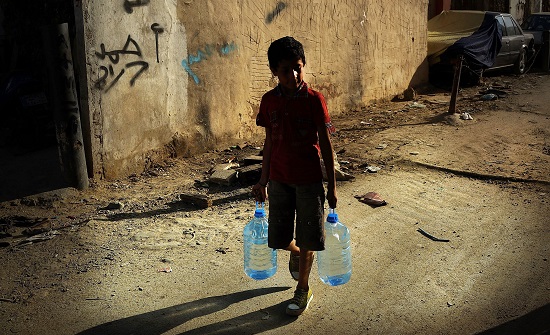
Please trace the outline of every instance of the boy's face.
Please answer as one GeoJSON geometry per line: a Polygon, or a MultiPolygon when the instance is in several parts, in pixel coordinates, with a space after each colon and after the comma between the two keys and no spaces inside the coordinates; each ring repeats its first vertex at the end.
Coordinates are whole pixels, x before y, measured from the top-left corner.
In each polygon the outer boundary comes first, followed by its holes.
{"type": "Polygon", "coordinates": [[[270,68],[274,76],[278,77],[280,84],[285,93],[294,93],[297,89],[303,80],[304,73],[303,69],[304,65],[301,58],[297,58],[293,60],[283,60],[279,61],[277,68],[270,68]]]}

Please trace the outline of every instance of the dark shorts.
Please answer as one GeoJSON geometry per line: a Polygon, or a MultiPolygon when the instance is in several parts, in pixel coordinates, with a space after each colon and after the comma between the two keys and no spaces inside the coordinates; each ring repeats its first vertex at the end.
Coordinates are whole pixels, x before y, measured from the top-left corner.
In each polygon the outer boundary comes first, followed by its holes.
{"type": "Polygon", "coordinates": [[[325,199],[324,188],[322,182],[304,185],[293,185],[270,181],[268,189],[269,203],[269,219],[268,242],[269,247],[276,249],[283,249],[287,247],[295,237],[297,246],[312,251],[317,251],[324,250],[325,235],[324,234],[324,203],[325,199]],[[296,217],[296,228],[294,223],[296,217]]]}

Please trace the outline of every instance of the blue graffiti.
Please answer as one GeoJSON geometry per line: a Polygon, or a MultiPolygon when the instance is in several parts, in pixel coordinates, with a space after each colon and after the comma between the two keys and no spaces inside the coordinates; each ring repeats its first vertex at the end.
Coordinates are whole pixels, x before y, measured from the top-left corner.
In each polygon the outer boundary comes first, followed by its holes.
{"type": "Polygon", "coordinates": [[[216,46],[212,44],[206,45],[203,49],[199,49],[195,55],[190,54],[187,58],[182,60],[181,64],[186,71],[193,79],[196,84],[200,83],[198,76],[194,73],[190,66],[193,64],[198,63],[206,59],[210,56],[217,50],[221,56],[225,56],[233,52],[237,49],[235,42],[223,44],[219,49],[216,49],[216,46]]]}

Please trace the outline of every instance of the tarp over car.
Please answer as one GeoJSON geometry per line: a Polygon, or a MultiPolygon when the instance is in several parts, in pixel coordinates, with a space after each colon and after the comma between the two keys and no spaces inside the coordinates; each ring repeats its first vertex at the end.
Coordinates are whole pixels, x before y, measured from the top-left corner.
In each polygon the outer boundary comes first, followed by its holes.
{"type": "Polygon", "coordinates": [[[499,13],[478,11],[444,11],[428,21],[428,59],[430,66],[442,62],[447,62],[461,54],[464,55],[469,66],[484,69],[491,67],[494,64],[496,56],[501,48],[502,33],[497,21],[496,17],[499,13]]]}

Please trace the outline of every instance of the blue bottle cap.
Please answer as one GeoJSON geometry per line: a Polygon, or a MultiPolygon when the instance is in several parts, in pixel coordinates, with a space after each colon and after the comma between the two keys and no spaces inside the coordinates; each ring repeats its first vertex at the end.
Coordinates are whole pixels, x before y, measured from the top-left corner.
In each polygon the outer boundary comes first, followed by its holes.
{"type": "Polygon", "coordinates": [[[329,209],[329,213],[327,217],[327,221],[330,223],[337,223],[338,221],[338,216],[335,212],[333,208],[329,209]]]}
{"type": "Polygon", "coordinates": [[[255,211],[254,216],[257,218],[261,218],[266,216],[265,210],[262,208],[257,208],[255,211]]]}
{"type": "Polygon", "coordinates": [[[263,203],[261,204],[257,202],[256,203],[256,207],[254,215],[254,217],[258,218],[262,218],[266,216],[265,209],[263,207],[263,203]]]}

